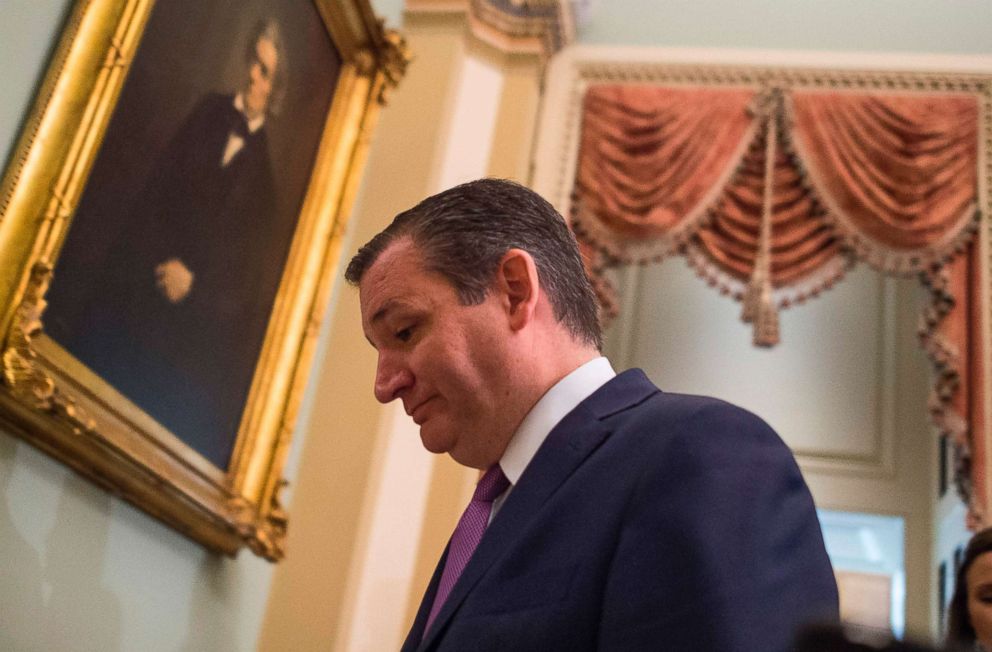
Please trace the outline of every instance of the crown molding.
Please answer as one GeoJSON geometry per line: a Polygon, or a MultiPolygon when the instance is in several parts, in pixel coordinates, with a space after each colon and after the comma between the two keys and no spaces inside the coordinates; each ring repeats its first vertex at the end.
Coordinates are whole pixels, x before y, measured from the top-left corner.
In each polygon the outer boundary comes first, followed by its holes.
{"type": "Polygon", "coordinates": [[[567,0],[405,0],[405,14],[423,16],[447,14],[464,14],[473,35],[482,41],[507,54],[530,54],[546,59],[575,41],[575,26],[571,3],[567,0]]]}

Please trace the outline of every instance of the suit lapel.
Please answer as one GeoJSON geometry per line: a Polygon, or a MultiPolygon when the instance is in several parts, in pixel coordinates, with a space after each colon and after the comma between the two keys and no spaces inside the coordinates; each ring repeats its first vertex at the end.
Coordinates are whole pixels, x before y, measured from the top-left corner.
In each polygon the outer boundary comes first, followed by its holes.
{"type": "MultiPolygon", "coordinates": [[[[659,391],[640,370],[631,370],[617,376],[585,400],[555,426],[540,447],[485,534],[437,616],[420,649],[428,650],[450,618],[492,564],[511,548],[517,536],[539,513],[541,508],[567,480],[583,462],[609,435],[609,426],[601,420],[642,402],[651,395],[659,391]]],[[[434,591],[429,590],[420,608],[422,613],[430,609],[428,596],[433,600],[434,591]]],[[[436,570],[431,586],[436,588],[436,581],[440,571],[436,570]]],[[[413,630],[422,619],[419,612],[413,630]]],[[[443,557],[437,568],[443,567],[443,557]]]]}
{"type": "Polygon", "coordinates": [[[419,648],[424,636],[424,630],[435,597],[450,545],[450,540],[438,562],[424,595],[412,626],[401,648],[401,652],[413,652],[419,648]]]}

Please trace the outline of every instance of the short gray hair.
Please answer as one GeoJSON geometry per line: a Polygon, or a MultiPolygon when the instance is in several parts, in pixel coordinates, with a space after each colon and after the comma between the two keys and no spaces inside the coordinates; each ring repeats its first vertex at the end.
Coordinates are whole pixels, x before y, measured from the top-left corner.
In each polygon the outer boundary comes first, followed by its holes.
{"type": "Polygon", "coordinates": [[[552,205],[530,189],[508,180],[486,178],[466,183],[427,198],[414,207],[397,215],[389,226],[360,248],[348,265],[344,278],[353,285],[358,285],[362,277],[391,243],[408,235],[425,256],[425,267],[444,276],[452,285],[465,305],[480,304],[492,289],[499,261],[510,248],[520,248],[534,257],[540,283],[550,301],[555,317],[577,339],[601,349],[602,335],[595,295],[583,265],[576,240],[565,221],[552,205]]]}

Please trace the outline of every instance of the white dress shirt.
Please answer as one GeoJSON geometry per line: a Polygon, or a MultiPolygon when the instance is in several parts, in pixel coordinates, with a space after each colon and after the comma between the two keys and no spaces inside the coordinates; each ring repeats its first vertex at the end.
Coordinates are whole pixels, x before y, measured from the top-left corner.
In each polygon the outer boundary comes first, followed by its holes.
{"type": "Polygon", "coordinates": [[[494,501],[490,517],[491,522],[543,442],[554,427],[580,403],[617,375],[606,357],[597,357],[574,370],[549,389],[524,418],[507,447],[499,463],[510,484],[509,488],[494,501]]]}
{"type": "MultiPolygon", "coordinates": [[[[225,167],[229,164],[236,154],[240,152],[244,145],[245,141],[240,135],[230,132],[226,147],[222,157],[221,166],[225,167]]],[[[254,133],[261,128],[265,121],[265,115],[264,113],[251,119],[246,118],[247,127],[249,133],[254,133]]],[[[238,93],[235,97],[233,102],[235,109],[245,115],[245,107],[242,93],[238,93]]]]}

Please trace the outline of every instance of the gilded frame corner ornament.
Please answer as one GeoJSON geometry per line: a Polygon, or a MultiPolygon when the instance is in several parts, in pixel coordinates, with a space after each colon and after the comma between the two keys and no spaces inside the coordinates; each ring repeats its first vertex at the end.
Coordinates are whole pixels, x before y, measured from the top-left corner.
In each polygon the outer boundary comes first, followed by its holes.
{"type": "Polygon", "coordinates": [[[153,0],[79,0],[72,10],[0,185],[0,423],[4,430],[18,436],[209,549],[232,556],[245,546],[266,560],[277,561],[284,556],[288,519],[280,497],[287,483],[281,476],[296,416],[312,360],[320,320],[329,299],[344,227],[358,184],[378,110],[404,74],[411,55],[401,34],[384,28],[366,0],[314,0],[314,5],[342,62],[293,231],[291,245],[243,411],[229,467],[218,468],[144,413],[45,334],[46,294],[67,233],[153,8],[153,0]]]}
{"type": "Polygon", "coordinates": [[[42,332],[41,316],[45,307],[44,295],[52,275],[52,266],[45,262],[37,262],[32,267],[22,300],[17,306],[2,348],[2,368],[3,380],[13,396],[39,411],[47,412],[67,426],[77,435],[94,431],[97,425],[85,411],[77,406],[76,401],[58,388],[54,379],[37,364],[37,355],[33,346],[33,338],[42,332]]]}

